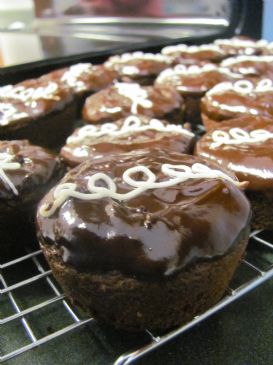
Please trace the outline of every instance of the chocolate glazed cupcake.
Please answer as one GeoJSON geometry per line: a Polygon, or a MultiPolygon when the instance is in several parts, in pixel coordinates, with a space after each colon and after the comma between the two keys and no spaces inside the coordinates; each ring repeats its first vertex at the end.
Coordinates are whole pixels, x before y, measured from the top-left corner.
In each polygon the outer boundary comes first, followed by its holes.
{"type": "Polygon", "coordinates": [[[39,79],[30,79],[13,86],[10,85],[0,88],[0,138],[9,140],[18,139],[29,139],[32,143],[46,147],[58,147],[64,142],[66,137],[72,132],[76,116],[76,109],[74,100],[72,94],[55,82],[46,82],[39,79]]]}
{"type": "Polygon", "coordinates": [[[248,239],[250,211],[249,203],[237,186],[236,178],[204,165],[202,160],[193,156],[173,153],[165,150],[144,150],[136,153],[111,156],[106,160],[86,161],[69,172],[60,183],[47,194],[39,206],[37,216],[38,237],[42,248],[55,276],[72,302],[100,320],[128,330],[155,329],[166,329],[186,322],[207,309],[221,298],[244,251],[248,239]]]}
{"type": "Polygon", "coordinates": [[[119,81],[126,82],[136,82],[142,85],[152,85],[157,75],[172,64],[172,58],[160,54],[144,53],[139,51],[139,52],[130,53],[126,53],[110,57],[104,64],[107,69],[116,71],[118,73],[118,77],[119,81]]]}
{"type": "Polygon", "coordinates": [[[161,51],[162,54],[169,57],[172,57],[174,61],[173,62],[174,64],[193,65],[203,65],[207,63],[220,63],[223,59],[227,57],[224,51],[218,46],[214,44],[209,44],[188,46],[184,44],[175,45],[164,47],[161,51]]]}
{"type": "Polygon", "coordinates": [[[233,81],[243,78],[240,74],[232,72],[228,68],[219,67],[213,64],[207,64],[203,66],[194,65],[187,67],[183,65],[178,65],[171,69],[171,68],[165,70],[159,75],[155,82],[156,85],[168,86],[173,87],[182,95],[185,102],[185,107],[184,120],[194,125],[202,123],[201,118],[200,101],[207,91],[217,84],[226,81],[233,81]]]}
{"type": "Polygon", "coordinates": [[[152,118],[165,119],[172,123],[178,123],[182,121],[184,106],[183,100],[177,91],[173,88],[162,86],[148,86],[142,87],[138,84],[134,83],[116,83],[116,84],[101,91],[87,98],[83,110],[83,118],[86,123],[95,124],[99,124],[107,122],[112,122],[128,116],[132,114],[141,114],[152,118]]]}
{"type": "Polygon", "coordinates": [[[87,96],[104,88],[110,85],[116,79],[118,75],[116,71],[105,68],[103,65],[93,65],[90,63],[79,63],[69,67],[56,70],[49,73],[41,77],[40,79],[47,82],[55,82],[62,85],[61,86],[65,89],[72,93],[76,100],[79,114],[87,96]]]}
{"type": "Polygon", "coordinates": [[[13,257],[22,252],[25,245],[32,246],[37,242],[36,238],[34,218],[37,204],[45,194],[63,175],[64,169],[58,157],[46,149],[32,145],[26,140],[19,140],[15,141],[0,141],[0,227],[1,233],[0,256],[0,262],[4,259],[13,257]]]}
{"type": "Polygon", "coordinates": [[[198,142],[196,146],[196,154],[208,161],[213,161],[234,173],[240,181],[248,181],[249,183],[246,189],[246,194],[250,201],[253,209],[252,226],[255,229],[273,229],[273,120],[268,118],[248,116],[245,116],[231,121],[223,122],[220,127],[204,135],[198,142]]]}
{"type": "Polygon", "coordinates": [[[233,72],[241,74],[245,78],[252,80],[257,80],[261,79],[266,78],[273,80],[273,55],[271,56],[244,56],[232,57],[225,60],[221,63],[221,66],[229,69],[233,72]]]}
{"type": "Polygon", "coordinates": [[[222,122],[244,116],[260,116],[262,117],[273,118],[273,82],[269,79],[263,79],[259,81],[240,80],[233,83],[229,82],[224,82],[217,85],[207,92],[201,101],[202,120],[207,130],[213,128],[219,128],[222,122]]]}
{"type": "Polygon", "coordinates": [[[150,148],[161,148],[180,153],[192,153],[195,138],[194,134],[180,125],[170,124],[165,121],[161,121],[143,116],[137,116],[133,115],[126,118],[121,119],[116,122],[103,124],[97,127],[93,125],[88,125],[75,130],[75,131],[67,140],[66,144],[61,150],[61,156],[68,166],[73,167],[84,161],[102,158],[108,159],[110,155],[136,151],[141,149],[150,148]]]}

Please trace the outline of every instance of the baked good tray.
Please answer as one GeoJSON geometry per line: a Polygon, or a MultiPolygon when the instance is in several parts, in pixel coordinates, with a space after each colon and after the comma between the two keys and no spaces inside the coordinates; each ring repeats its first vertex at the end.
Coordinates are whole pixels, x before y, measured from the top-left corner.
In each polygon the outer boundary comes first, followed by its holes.
{"type": "MultiPolygon", "coordinates": [[[[25,251],[24,255],[8,262],[0,262],[0,362],[8,362],[13,364],[30,363],[37,364],[37,356],[43,356],[32,350],[40,346],[39,352],[45,350],[45,361],[38,364],[58,364],[64,360],[63,353],[59,359],[58,348],[62,353],[65,343],[65,351],[69,352],[70,347],[76,352],[80,342],[80,348],[81,354],[76,354],[77,362],[72,357],[65,356],[67,364],[82,363],[123,365],[133,363],[144,357],[143,364],[155,364],[159,362],[149,361],[145,363],[145,356],[166,343],[180,336],[183,343],[183,338],[202,322],[221,311],[226,311],[225,307],[244,296],[247,302],[247,294],[263,284],[267,281],[272,291],[272,287],[273,269],[273,231],[255,231],[250,233],[250,241],[244,258],[241,262],[229,287],[221,301],[204,313],[196,317],[190,323],[163,333],[152,333],[148,328],[143,332],[136,334],[116,330],[105,325],[100,325],[92,318],[87,317],[71,305],[54,279],[50,270],[43,257],[41,250],[33,251],[25,251]],[[29,356],[26,361],[24,356],[29,356]]],[[[186,364],[186,357],[193,359],[191,364],[195,363],[192,355],[186,355],[185,349],[179,349],[181,362],[186,364]]],[[[23,72],[25,78],[32,76],[18,69],[19,74],[8,75],[17,81],[21,78],[23,72]]],[[[45,68],[37,70],[38,74],[52,68],[48,63],[45,68]]],[[[104,54],[94,59],[99,62],[109,56],[104,54]]],[[[86,56],[73,60],[74,63],[87,60],[86,56]]],[[[157,51],[144,46],[143,50],[157,51]]],[[[259,308],[253,307],[251,311],[256,312],[259,308]]],[[[89,56],[88,60],[92,62],[93,58],[89,56]]],[[[271,301],[268,305],[272,307],[272,294],[271,301]]],[[[270,326],[270,318],[266,320],[270,326]]],[[[206,338],[201,339],[206,343],[206,338]]],[[[240,344],[240,338],[236,341],[240,344]]]]}

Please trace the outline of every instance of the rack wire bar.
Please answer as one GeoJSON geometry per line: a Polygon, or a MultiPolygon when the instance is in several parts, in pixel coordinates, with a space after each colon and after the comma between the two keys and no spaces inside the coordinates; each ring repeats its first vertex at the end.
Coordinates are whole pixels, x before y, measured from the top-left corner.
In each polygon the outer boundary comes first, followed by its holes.
{"type": "MultiPolygon", "coordinates": [[[[14,260],[5,263],[0,265],[0,272],[1,298],[7,295],[8,302],[11,308],[16,313],[9,314],[3,318],[0,318],[0,325],[4,325],[8,326],[16,321],[21,323],[23,329],[27,336],[29,343],[3,354],[0,348],[0,363],[12,358],[74,330],[93,321],[93,318],[85,318],[76,311],[70,303],[66,300],[65,296],[59,289],[47,266],[42,259],[42,251],[38,250],[27,254],[14,260]],[[59,329],[38,339],[34,333],[36,329],[33,324],[31,328],[28,317],[40,310],[50,310],[50,306],[58,304],[63,312],[72,320],[72,324],[64,325],[59,329]],[[16,299],[16,291],[24,290],[32,284],[38,283],[39,280],[43,281],[49,292],[53,293],[53,297],[44,298],[28,308],[22,309],[16,299]],[[27,279],[18,281],[17,283],[9,285],[4,274],[4,270],[17,270],[20,274],[20,265],[26,265],[35,269],[35,273],[27,279]]],[[[262,268],[246,256],[241,262],[240,268],[246,268],[253,274],[251,279],[245,280],[234,288],[228,288],[226,294],[223,299],[204,313],[196,317],[190,322],[171,331],[159,336],[154,334],[148,329],[145,331],[148,336],[148,341],[141,347],[130,350],[117,358],[114,365],[126,365],[130,364],[146,354],[159,347],[206,319],[273,277],[273,260],[272,255],[267,255],[265,260],[261,253],[265,251],[273,254],[273,231],[270,236],[270,242],[261,237],[264,231],[255,231],[250,233],[250,241],[256,245],[255,253],[256,257],[266,263],[266,269],[262,268]]],[[[39,298],[37,293],[33,290],[33,295],[39,298]]],[[[247,251],[252,253],[250,244],[247,251]]],[[[0,301],[0,313],[2,312],[0,301]]]]}

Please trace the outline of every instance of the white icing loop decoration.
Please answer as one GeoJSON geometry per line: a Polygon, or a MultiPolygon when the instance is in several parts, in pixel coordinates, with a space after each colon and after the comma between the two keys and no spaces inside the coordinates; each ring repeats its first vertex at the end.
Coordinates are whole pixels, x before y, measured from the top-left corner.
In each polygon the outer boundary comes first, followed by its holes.
{"type": "MultiPolygon", "coordinates": [[[[110,68],[116,65],[123,64],[127,62],[133,61],[150,60],[150,61],[163,62],[167,64],[171,64],[171,58],[168,57],[158,53],[156,54],[148,53],[144,53],[140,51],[136,51],[138,52],[129,53],[125,53],[121,55],[118,55],[110,57],[105,63],[105,67],[110,67],[110,68]]],[[[131,67],[135,67],[134,72],[131,71],[127,73],[126,70],[122,69],[122,72],[128,74],[135,74],[139,72],[139,70],[135,65],[131,67]]]]}
{"type": "Polygon", "coordinates": [[[29,115],[28,114],[24,112],[20,112],[19,110],[15,108],[15,106],[9,103],[0,103],[0,125],[5,126],[3,125],[8,125],[10,121],[15,120],[16,120],[27,117],[29,115]]]}
{"type": "Polygon", "coordinates": [[[179,165],[163,164],[161,167],[161,172],[171,179],[159,182],[156,181],[157,177],[148,167],[140,165],[130,168],[124,171],[122,178],[126,184],[134,189],[126,193],[118,193],[116,184],[109,176],[103,173],[97,173],[89,177],[87,184],[88,193],[84,193],[76,191],[77,185],[73,183],[65,183],[58,186],[53,193],[53,204],[51,205],[45,204],[40,207],[39,214],[44,217],[49,217],[69,198],[74,198],[86,201],[89,201],[106,198],[106,197],[120,201],[124,201],[129,200],[138,196],[147,190],[171,187],[191,179],[219,179],[229,181],[239,186],[242,184],[237,181],[233,180],[230,176],[219,170],[212,169],[200,163],[196,163],[191,166],[183,165],[179,165]],[[143,180],[136,180],[131,176],[137,173],[141,173],[145,176],[143,180]],[[107,187],[98,186],[95,184],[99,181],[103,181],[107,187]]]}
{"type": "Polygon", "coordinates": [[[254,130],[248,133],[248,132],[242,129],[238,128],[231,128],[228,132],[219,130],[215,130],[212,134],[213,143],[211,143],[211,148],[216,148],[222,145],[236,145],[246,143],[256,143],[263,142],[269,139],[273,139],[273,133],[262,129],[254,130]]]}
{"type": "Polygon", "coordinates": [[[128,98],[132,101],[131,108],[131,113],[133,114],[137,114],[139,110],[137,110],[139,105],[144,108],[151,108],[153,105],[152,101],[148,99],[148,94],[146,90],[142,88],[139,84],[133,83],[117,83],[119,82],[115,83],[115,87],[118,91],[119,94],[124,96],[128,98]]]}
{"type": "Polygon", "coordinates": [[[5,170],[15,170],[20,168],[21,166],[21,164],[17,162],[12,162],[14,155],[13,155],[6,153],[0,153],[0,177],[3,181],[5,183],[8,185],[15,195],[18,195],[18,191],[14,185],[5,173],[5,170]]]}
{"type": "Polygon", "coordinates": [[[239,80],[234,83],[228,82],[223,82],[218,84],[208,91],[206,95],[209,96],[227,91],[234,91],[238,93],[239,94],[246,95],[256,93],[262,93],[270,91],[273,91],[273,85],[272,80],[268,79],[262,79],[255,86],[251,81],[247,80],[239,80]]]}
{"type": "Polygon", "coordinates": [[[203,66],[193,65],[187,66],[180,64],[178,65],[177,65],[173,68],[169,68],[165,70],[160,73],[156,80],[156,83],[163,83],[167,81],[168,80],[177,81],[177,84],[181,83],[181,80],[179,76],[185,76],[183,77],[199,75],[203,73],[206,73],[214,71],[223,74],[236,78],[241,78],[242,76],[229,70],[228,68],[222,67],[217,66],[212,64],[207,64],[203,66]]]}
{"type": "Polygon", "coordinates": [[[225,67],[238,64],[239,63],[246,62],[263,63],[273,63],[273,56],[267,55],[269,56],[262,56],[246,55],[242,55],[240,56],[227,58],[221,62],[221,66],[225,67]]]}
{"type": "Polygon", "coordinates": [[[180,45],[168,46],[164,47],[161,52],[164,55],[169,55],[173,53],[185,52],[188,53],[195,53],[203,51],[212,51],[216,52],[220,54],[224,54],[220,47],[218,45],[214,44],[207,44],[196,46],[197,45],[188,46],[185,44],[178,44],[180,45]]]}
{"type": "Polygon", "coordinates": [[[141,119],[133,115],[126,118],[123,124],[119,130],[117,125],[113,123],[106,123],[97,128],[95,125],[88,125],[83,127],[79,129],[77,135],[71,136],[67,139],[66,143],[78,143],[84,141],[85,139],[92,138],[100,137],[106,135],[117,137],[128,134],[128,133],[139,132],[150,130],[154,130],[159,132],[163,132],[176,133],[192,137],[195,135],[180,125],[170,124],[164,125],[160,120],[156,119],[152,119],[146,124],[142,124],[141,119]]]}
{"type": "Polygon", "coordinates": [[[84,82],[78,79],[85,73],[88,74],[92,72],[92,64],[90,63],[81,63],[74,65],[70,66],[68,70],[64,73],[61,79],[61,81],[65,82],[69,87],[73,88],[77,91],[81,91],[86,90],[86,86],[84,82]]]}
{"type": "Polygon", "coordinates": [[[56,94],[58,91],[58,85],[54,82],[49,82],[46,86],[42,86],[35,88],[31,87],[27,88],[23,86],[16,86],[8,85],[0,88],[0,98],[4,99],[12,99],[21,101],[25,103],[25,105],[30,106],[33,108],[37,106],[37,100],[43,99],[48,100],[58,100],[61,98],[56,94]]]}

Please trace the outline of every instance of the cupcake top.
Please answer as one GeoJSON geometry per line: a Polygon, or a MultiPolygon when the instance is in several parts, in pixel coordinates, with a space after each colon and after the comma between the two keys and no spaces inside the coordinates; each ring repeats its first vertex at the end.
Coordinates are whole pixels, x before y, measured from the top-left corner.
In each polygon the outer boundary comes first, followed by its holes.
{"type": "Polygon", "coordinates": [[[63,109],[66,105],[72,101],[72,96],[57,83],[55,82],[45,82],[38,79],[30,79],[15,85],[9,85],[0,87],[0,127],[8,127],[17,128],[27,123],[31,120],[35,119],[48,114],[51,112],[63,109]]]}
{"type": "Polygon", "coordinates": [[[73,266],[80,272],[98,272],[115,270],[132,275],[147,277],[162,277],[171,275],[199,259],[212,259],[224,254],[242,238],[242,234],[247,234],[250,211],[249,203],[237,186],[238,182],[232,174],[228,175],[213,166],[207,166],[197,157],[180,154],[160,149],[110,156],[105,160],[86,161],[69,172],[56,187],[49,192],[41,202],[37,212],[38,234],[42,245],[58,245],[62,250],[64,262],[73,266]]]}
{"type": "Polygon", "coordinates": [[[233,72],[241,74],[244,78],[255,78],[253,79],[268,78],[273,80],[273,56],[257,56],[253,55],[251,56],[244,55],[242,56],[232,57],[222,61],[221,66],[228,68],[233,72]]]}
{"type": "Polygon", "coordinates": [[[215,62],[216,63],[220,62],[222,59],[226,57],[222,49],[217,45],[213,44],[209,44],[188,46],[184,44],[177,44],[179,45],[168,46],[164,47],[161,52],[164,55],[175,58],[175,63],[190,64],[215,62]]]}
{"type": "Polygon", "coordinates": [[[9,201],[21,202],[23,204],[38,202],[42,196],[40,189],[44,186],[51,183],[50,182],[53,178],[56,182],[57,177],[61,175],[63,168],[58,157],[53,153],[48,150],[41,147],[32,145],[26,140],[15,140],[11,141],[0,141],[0,204],[9,205],[9,201]]]}
{"type": "Polygon", "coordinates": [[[241,78],[242,76],[240,74],[232,72],[227,68],[217,66],[213,64],[207,64],[202,66],[192,65],[187,67],[184,65],[177,65],[173,68],[169,68],[163,71],[157,78],[155,83],[161,85],[165,85],[175,87],[177,91],[182,94],[190,94],[203,95],[207,91],[217,84],[221,82],[228,81],[233,81],[241,78]]]}
{"type": "Polygon", "coordinates": [[[247,55],[258,55],[262,54],[264,48],[267,47],[268,43],[266,40],[259,40],[257,41],[249,38],[241,37],[234,37],[230,39],[219,39],[214,41],[215,46],[216,45],[224,52],[226,56],[247,55]]]}
{"type": "Polygon", "coordinates": [[[101,126],[89,125],[76,129],[74,133],[68,138],[66,144],[61,151],[61,155],[65,161],[70,166],[75,166],[88,159],[91,160],[99,158],[105,158],[118,153],[134,151],[145,148],[150,148],[161,147],[168,150],[172,150],[181,153],[187,153],[191,151],[193,143],[194,134],[180,125],[170,124],[166,121],[162,121],[143,116],[130,115],[129,117],[121,119],[116,122],[102,124],[101,126]]]}
{"type": "Polygon", "coordinates": [[[151,87],[153,86],[142,87],[136,83],[117,83],[95,94],[94,94],[87,98],[83,110],[83,119],[89,123],[99,123],[115,121],[133,114],[142,114],[151,117],[162,118],[166,115],[178,109],[182,112],[183,106],[183,101],[181,96],[173,88],[160,86],[151,87]]]}
{"type": "Polygon", "coordinates": [[[138,52],[128,53],[123,54],[110,57],[104,64],[107,69],[114,70],[118,73],[119,77],[127,77],[131,78],[136,79],[140,78],[144,76],[154,76],[158,75],[161,71],[170,66],[172,62],[172,58],[161,54],[144,53],[139,51],[138,52]]]}
{"type": "Polygon", "coordinates": [[[75,94],[81,94],[85,92],[95,92],[100,90],[110,85],[117,76],[117,73],[113,70],[107,69],[102,65],[93,65],[90,63],[79,63],[69,67],[57,70],[49,73],[41,77],[42,80],[45,80],[60,83],[63,87],[71,90],[75,94]]]}
{"type": "Polygon", "coordinates": [[[273,123],[272,119],[261,117],[249,116],[245,116],[240,118],[225,122],[218,128],[205,134],[198,142],[196,146],[196,154],[204,159],[216,162],[223,167],[235,173],[239,180],[249,182],[247,189],[255,191],[273,192],[273,123]]]}
{"type": "Polygon", "coordinates": [[[205,96],[202,99],[201,106],[202,116],[206,125],[206,116],[210,121],[215,123],[245,115],[264,116],[273,118],[273,85],[271,79],[264,79],[259,81],[240,80],[233,83],[229,82],[220,83],[207,92],[205,96]]]}

